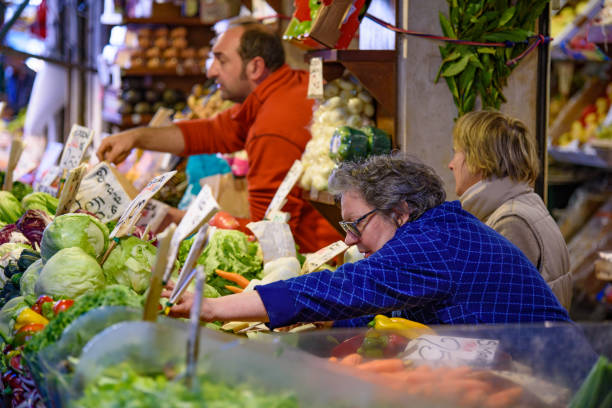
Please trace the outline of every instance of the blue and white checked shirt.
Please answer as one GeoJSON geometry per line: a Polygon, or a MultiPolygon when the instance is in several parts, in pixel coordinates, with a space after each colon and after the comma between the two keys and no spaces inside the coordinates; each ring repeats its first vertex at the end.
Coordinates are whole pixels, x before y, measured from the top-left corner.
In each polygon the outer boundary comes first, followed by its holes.
{"type": "Polygon", "coordinates": [[[392,314],[427,324],[460,324],[536,322],[547,321],[568,321],[569,317],[536,269],[520,250],[499,234],[462,209],[458,201],[445,203],[426,212],[419,219],[405,224],[397,230],[396,235],[379,250],[366,259],[339,267],[335,272],[323,271],[256,287],[268,313],[271,328],[302,322],[335,320],[337,326],[365,325],[373,314],[392,314]]]}

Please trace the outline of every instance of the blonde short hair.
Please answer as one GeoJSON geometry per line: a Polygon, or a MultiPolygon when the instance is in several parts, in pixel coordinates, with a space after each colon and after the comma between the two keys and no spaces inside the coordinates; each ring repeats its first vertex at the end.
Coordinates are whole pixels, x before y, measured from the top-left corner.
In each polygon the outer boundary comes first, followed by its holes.
{"type": "Polygon", "coordinates": [[[467,113],[458,119],[453,130],[453,148],[464,153],[467,167],[474,174],[480,173],[484,180],[493,176],[500,178],[507,177],[518,182],[534,183],[539,173],[539,163],[534,141],[530,135],[525,124],[519,120],[495,111],[478,111],[467,113]]]}

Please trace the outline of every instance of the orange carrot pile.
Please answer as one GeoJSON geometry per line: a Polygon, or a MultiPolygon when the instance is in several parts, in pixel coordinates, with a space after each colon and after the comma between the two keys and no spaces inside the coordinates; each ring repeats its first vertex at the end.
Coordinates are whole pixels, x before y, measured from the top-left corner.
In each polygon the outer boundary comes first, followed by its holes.
{"type": "MultiPolygon", "coordinates": [[[[218,276],[232,282],[236,283],[239,287],[243,289],[247,287],[250,281],[248,279],[241,275],[237,273],[224,271],[219,269],[214,270],[218,276]]],[[[227,288],[231,291],[232,289],[227,288]]]]}

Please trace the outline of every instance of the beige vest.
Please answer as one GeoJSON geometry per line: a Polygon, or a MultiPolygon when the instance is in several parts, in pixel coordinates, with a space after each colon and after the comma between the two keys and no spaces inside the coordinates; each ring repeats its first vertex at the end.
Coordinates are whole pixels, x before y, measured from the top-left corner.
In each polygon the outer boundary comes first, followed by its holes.
{"type": "Polygon", "coordinates": [[[556,223],[550,215],[542,200],[527,184],[514,182],[508,178],[499,179],[494,178],[480,181],[466,190],[460,198],[463,208],[472,214],[505,237],[518,247],[537,268],[562,305],[569,310],[572,296],[572,279],[569,266],[569,255],[566,244],[556,223]]]}

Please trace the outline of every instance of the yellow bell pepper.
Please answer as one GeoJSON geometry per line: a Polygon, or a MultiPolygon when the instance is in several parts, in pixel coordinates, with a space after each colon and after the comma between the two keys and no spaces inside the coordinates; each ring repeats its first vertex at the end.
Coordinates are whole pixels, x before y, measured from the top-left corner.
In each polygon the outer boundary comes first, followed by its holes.
{"type": "Polygon", "coordinates": [[[389,317],[382,315],[376,315],[373,322],[374,329],[382,331],[391,331],[411,339],[419,336],[423,334],[436,334],[433,330],[427,326],[418,322],[398,317],[389,317]]]}
{"type": "Polygon", "coordinates": [[[39,324],[46,325],[50,322],[45,317],[30,308],[25,308],[20,312],[15,321],[14,330],[17,331],[24,326],[30,324],[39,324]]]}

